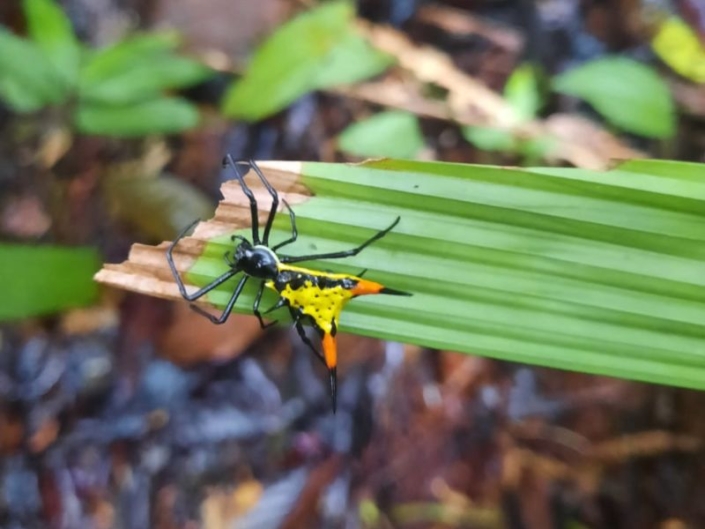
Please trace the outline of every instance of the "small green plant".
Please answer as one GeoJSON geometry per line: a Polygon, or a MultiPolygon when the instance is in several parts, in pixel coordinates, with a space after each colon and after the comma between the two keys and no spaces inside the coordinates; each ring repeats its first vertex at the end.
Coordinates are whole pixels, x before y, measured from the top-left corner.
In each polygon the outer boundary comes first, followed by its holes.
{"type": "Polygon", "coordinates": [[[180,39],[173,33],[148,34],[132,37],[100,50],[89,49],[79,42],[66,15],[54,0],[23,0],[23,7],[27,22],[28,38],[22,38],[0,26],[0,98],[17,113],[32,113],[51,106],[65,107],[67,118],[80,133],[116,136],[138,136],[154,133],[169,133],[191,128],[199,122],[198,110],[184,99],[164,96],[164,91],[191,85],[208,77],[212,72],[199,62],[178,56],[175,51],[180,39]]]}
{"type": "Polygon", "coordinates": [[[84,247],[64,247],[44,245],[35,246],[5,243],[0,243],[0,276],[3,280],[2,291],[0,298],[0,322],[53,313],[64,309],[86,305],[95,301],[99,290],[91,278],[99,267],[100,257],[96,249],[84,247]]]}
{"type": "Polygon", "coordinates": [[[534,164],[545,158],[554,145],[551,137],[535,137],[527,138],[522,136],[520,126],[524,123],[535,119],[543,104],[543,99],[539,84],[539,73],[536,67],[527,63],[517,67],[507,81],[503,94],[513,109],[513,119],[508,122],[504,128],[499,127],[469,126],[463,128],[463,134],[464,138],[478,148],[487,151],[500,152],[517,156],[527,165],[534,164]]]}
{"type": "Polygon", "coordinates": [[[349,126],[339,135],[338,142],[339,149],[350,154],[362,157],[386,157],[404,159],[414,158],[423,149],[425,142],[417,117],[409,112],[401,111],[388,111],[379,113],[349,126]]]}
{"type": "Polygon", "coordinates": [[[622,130],[650,138],[669,138],[675,134],[675,110],[672,96],[667,85],[651,67],[625,57],[612,56],[598,59],[584,64],[555,77],[552,83],[553,90],[582,99],[588,103],[612,125],[622,130]]]}
{"type": "Polygon", "coordinates": [[[233,83],[223,101],[223,111],[228,117],[251,121],[258,121],[280,111],[303,95],[314,90],[357,82],[382,73],[393,63],[393,59],[371,47],[355,29],[354,7],[350,1],[332,1],[301,14],[285,24],[266,40],[256,52],[244,76],[233,83]]]}

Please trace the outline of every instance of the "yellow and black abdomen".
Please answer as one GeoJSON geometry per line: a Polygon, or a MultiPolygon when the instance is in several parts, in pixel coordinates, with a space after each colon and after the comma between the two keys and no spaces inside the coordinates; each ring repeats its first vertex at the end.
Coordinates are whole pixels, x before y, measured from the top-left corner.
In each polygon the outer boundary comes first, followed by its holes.
{"type": "Polygon", "coordinates": [[[355,290],[361,279],[354,276],[313,271],[304,268],[281,265],[280,272],[275,280],[267,282],[266,286],[277,291],[287,304],[299,314],[309,316],[316,326],[325,334],[335,334],[341,313],[347,301],[356,296],[355,290]]]}

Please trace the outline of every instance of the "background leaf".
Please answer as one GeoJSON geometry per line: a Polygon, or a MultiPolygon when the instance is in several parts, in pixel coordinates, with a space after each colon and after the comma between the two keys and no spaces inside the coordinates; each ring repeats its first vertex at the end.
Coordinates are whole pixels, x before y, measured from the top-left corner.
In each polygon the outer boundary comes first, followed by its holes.
{"type": "Polygon", "coordinates": [[[81,98],[92,102],[114,104],[124,104],[152,99],[159,95],[165,90],[185,87],[201,81],[211,75],[213,71],[196,61],[172,55],[160,54],[146,54],[141,57],[133,59],[129,67],[120,72],[116,72],[111,76],[91,82],[83,82],[81,88],[81,98]]]}
{"type": "Polygon", "coordinates": [[[510,153],[515,151],[518,147],[518,143],[511,131],[494,127],[471,126],[467,126],[462,128],[462,133],[465,139],[481,150],[505,152],[510,153]]]}
{"type": "Polygon", "coordinates": [[[598,111],[609,122],[627,131],[645,136],[659,138],[672,137],[675,129],[675,114],[673,101],[667,85],[652,69],[633,60],[621,57],[609,57],[595,60],[555,77],[553,81],[553,87],[556,91],[584,99],[598,111]]]}
{"type": "Polygon", "coordinates": [[[80,63],[81,47],[74,32],[70,21],[62,9],[52,0],[24,0],[23,6],[27,22],[29,36],[38,45],[55,69],[58,76],[63,80],[64,88],[67,91],[77,83],[78,72],[80,63]]]}
{"type": "Polygon", "coordinates": [[[195,127],[198,123],[200,118],[197,108],[185,100],[178,98],[161,98],[155,100],[121,106],[117,105],[102,105],[86,103],[79,105],[75,117],[76,126],[82,133],[125,137],[140,136],[161,133],[166,134],[180,131],[195,127]]]}
{"type": "Polygon", "coordinates": [[[390,59],[372,48],[353,30],[353,6],[348,2],[336,1],[326,3],[300,15],[277,30],[257,51],[245,75],[230,88],[223,102],[224,112],[230,117],[256,121],[279,111],[304,94],[317,88],[358,81],[381,72],[391,63],[390,59]]]}
{"type": "Polygon", "coordinates": [[[340,85],[354,83],[372,77],[381,73],[394,63],[394,59],[390,56],[378,51],[369,45],[366,39],[356,33],[351,29],[339,43],[332,50],[321,66],[313,84],[313,88],[320,89],[340,85]]]}
{"type": "Polygon", "coordinates": [[[60,88],[62,82],[54,69],[37,45],[28,40],[20,38],[0,27],[0,83],[0,95],[18,112],[30,112],[52,103],[57,103],[63,99],[64,91],[60,88]]]}
{"type": "Polygon", "coordinates": [[[343,131],[338,140],[339,148],[343,151],[356,155],[366,157],[381,157],[412,158],[423,148],[425,143],[417,118],[413,114],[402,111],[389,111],[376,114],[365,120],[353,124],[343,131]]]}
{"type": "Polygon", "coordinates": [[[0,303],[0,320],[20,319],[24,317],[48,314],[67,308],[85,305],[93,301],[97,293],[97,286],[92,279],[93,274],[98,270],[100,261],[98,253],[94,249],[2,244],[0,248],[0,277],[3,281],[0,303]]]}
{"type": "Polygon", "coordinates": [[[177,32],[161,32],[141,35],[137,35],[100,50],[91,53],[85,65],[81,70],[81,87],[85,89],[90,86],[104,81],[111,78],[123,75],[131,70],[135,61],[148,60],[165,55],[168,51],[176,48],[180,41],[177,32]]]}
{"type": "Polygon", "coordinates": [[[539,87],[537,68],[532,63],[524,63],[513,71],[508,79],[504,89],[504,93],[505,97],[515,111],[520,122],[528,121],[535,118],[542,105],[542,99],[539,87]]]}

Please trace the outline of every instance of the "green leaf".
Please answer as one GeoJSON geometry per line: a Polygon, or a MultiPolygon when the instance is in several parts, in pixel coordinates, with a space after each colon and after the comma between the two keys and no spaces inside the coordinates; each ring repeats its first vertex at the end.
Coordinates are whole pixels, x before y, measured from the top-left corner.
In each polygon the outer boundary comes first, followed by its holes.
{"type": "Polygon", "coordinates": [[[462,133],[465,139],[479,149],[487,151],[494,151],[511,153],[517,151],[518,143],[511,131],[493,127],[471,126],[467,126],[462,128],[462,133]]]}
{"type": "Polygon", "coordinates": [[[672,137],[675,131],[675,119],[674,104],[667,85],[652,69],[638,62],[622,57],[607,57],[590,62],[553,78],[553,87],[556,91],[584,99],[598,111],[608,122],[627,131],[649,137],[662,138],[672,137]]]}
{"type": "Polygon", "coordinates": [[[224,111],[229,117],[256,121],[279,111],[307,92],[336,84],[351,83],[378,74],[390,64],[390,59],[370,47],[355,32],[353,24],[353,9],[351,3],[344,1],[326,2],[315,9],[305,12],[281,27],[258,49],[244,77],[232,85],[223,102],[224,111]]]}
{"type": "Polygon", "coordinates": [[[394,60],[391,56],[383,53],[370,46],[366,39],[350,30],[345,37],[337,46],[333,48],[321,67],[315,79],[314,88],[320,89],[335,86],[354,83],[380,74],[393,64],[394,60]]]}
{"type": "Polygon", "coordinates": [[[111,46],[92,53],[87,62],[81,70],[80,85],[84,88],[106,81],[114,77],[119,77],[130,72],[136,62],[145,61],[153,61],[166,55],[168,51],[175,49],[179,43],[179,35],[175,32],[161,32],[151,34],[137,35],[131,38],[123,40],[111,46]]]}
{"type": "Polygon", "coordinates": [[[65,93],[61,88],[61,80],[52,66],[37,45],[28,40],[20,38],[0,27],[0,84],[0,96],[18,112],[31,112],[53,103],[57,103],[63,99],[65,93]]]}
{"type": "MultiPolygon", "coordinates": [[[[289,256],[351,248],[401,216],[401,223],[389,234],[353,258],[304,264],[315,268],[356,273],[368,267],[367,278],[413,293],[413,297],[373,296],[354,299],[342,314],[342,329],[367,335],[507,360],[673,385],[705,389],[705,169],[704,165],[639,161],[604,173],[570,168],[521,169],[441,163],[388,160],[352,165],[315,163],[276,163],[278,179],[288,170],[313,192],[309,201],[295,206],[300,240],[285,249],[289,256]]],[[[212,240],[187,276],[197,284],[208,283],[227,270],[222,255],[233,246],[227,234],[212,240]]],[[[279,214],[271,240],[280,241],[289,236],[288,216],[279,214]]],[[[232,283],[217,288],[208,300],[223,308],[231,294],[232,283]]],[[[238,312],[251,313],[252,289],[235,305],[238,312]]],[[[276,299],[270,295],[263,303],[264,308],[276,299]]],[[[249,229],[238,232],[249,237],[249,229]]]]}
{"type": "Polygon", "coordinates": [[[76,84],[80,62],[81,48],[74,32],[70,21],[62,9],[52,0],[24,0],[23,5],[28,27],[29,36],[38,45],[54,67],[61,78],[67,91],[76,84]]]}
{"type": "Polygon", "coordinates": [[[197,108],[185,100],[178,98],[161,98],[150,101],[122,106],[116,105],[101,105],[85,103],[78,106],[74,120],[78,129],[85,134],[91,134],[124,137],[144,136],[150,134],[165,134],[183,131],[197,126],[200,118],[197,108]]]}
{"type": "Polygon", "coordinates": [[[129,68],[117,75],[92,82],[84,82],[81,86],[81,98],[90,102],[113,104],[124,104],[152,99],[160,94],[163,90],[185,87],[203,80],[212,74],[213,71],[196,61],[171,55],[145,55],[139,59],[135,59],[129,68]]]}
{"type": "Polygon", "coordinates": [[[343,131],[338,140],[339,148],[348,153],[365,157],[381,157],[412,158],[423,148],[425,143],[417,118],[413,114],[402,111],[388,111],[379,113],[365,120],[351,125],[343,131]]]}
{"type": "Polygon", "coordinates": [[[0,248],[0,277],[3,281],[0,303],[0,321],[53,313],[66,308],[86,305],[94,301],[97,291],[97,286],[91,277],[98,270],[100,261],[98,253],[94,249],[45,246],[33,246],[2,244],[0,248]]]}
{"type": "Polygon", "coordinates": [[[556,139],[550,136],[540,136],[520,141],[517,147],[517,151],[523,158],[523,165],[530,165],[539,163],[547,157],[556,146],[556,139]]]}
{"type": "Polygon", "coordinates": [[[517,117],[520,122],[524,122],[534,119],[542,105],[541,95],[539,87],[537,69],[530,63],[524,63],[513,71],[506,83],[504,90],[505,97],[515,111],[517,117]]]}

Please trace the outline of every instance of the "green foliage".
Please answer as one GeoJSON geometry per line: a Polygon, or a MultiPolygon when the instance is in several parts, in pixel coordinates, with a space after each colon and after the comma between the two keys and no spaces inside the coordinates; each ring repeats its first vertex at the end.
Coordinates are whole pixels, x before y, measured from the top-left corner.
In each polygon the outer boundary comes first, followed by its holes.
{"type": "Polygon", "coordinates": [[[225,97],[223,104],[224,112],[230,117],[253,121],[262,119],[279,111],[306,93],[317,89],[354,82],[379,74],[391,64],[390,58],[372,48],[354,29],[354,9],[348,1],[333,1],[301,14],[278,29],[256,52],[244,77],[234,83],[225,97]]]}
{"type": "Polygon", "coordinates": [[[519,122],[529,121],[535,118],[543,103],[542,96],[539,85],[539,73],[534,65],[530,63],[524,63],[515,69],[507,80],[504,90],[505,97],[515,111],[519,122]]]}
{"type": "Polygon", "coordinates": [[[607,57],[592,61],[555,77],[553,81],[553,87],[556,91],[583,99],[598,111],[608,122],[626,131],[653,138],[671,138],[675,132],[675,117],[674,104],[668,86],[651,68],[633,60],[622,57],[607,57]]]}
{"type": "Polygon", "coordinates": [[[388,111],[379,113],[365,120],[352,124],[343,131],[338,140],[339,148],[343,151],[362,157],[378,157],[413,158],[423,147],[425,142],[417,118],[413,114],[402,111],[388,111]]]}
{"type": "Polygon", "coordinates": [[[18,112],[29,112],[34,111],[46,105],[59,102],[64,95],[61,89],[62,84],[50,62],[35,43],[20,38],[0,27],[0,92],[0,96],[18,112]]]}
{"type": "Polygon", "coordinates": [[[543,104],[543,100],[539,84],[540,73],[535,66],[529,63],[525,63],[514,70],[512,74],[507,81],[504,91],[505,98],[514,110],[515,120],[508,128],[473,126],[464,127],[462,131],[464,138],[480,150],[510,154],[521,157],[525,164],[537,163],[547,155],[553,147],[554,141],[549,137],[528,138],[522,137],[513,130],[513,125],[519,125],[534,119],[543,104]]]}
{"type": "Polygon", "coordinates": [[[53,313],[66,308],[86,305],[94,301],[97,291],[97,287],[91,276],[99,269],[100,257],[94,249],[0,244],[0,276],[3,280],[0,298],[0,321],[53,313]]]}
{"type": "Polygon", "coordinates": [[[525,165],[538,162],[546,157],[553,147],[554,139],[550,137],[526,138],[521,138],[512,131],[493,127],[468,126],[463,128],[462,132],[465,139],[481,150],[499,152],[516,155],[522,158],[525,165]]]}
{"type": "Polygon", "coordinates": [[[200,63],[173,55],[171,49],[159,47],[166,39],[157,35],[145,37],[138,37],[134,44],[129,40],[94,54],[86,68],[87,72],[80,79],[80,97],[85,102],[119,105],[158,99],[165,90],[184,87],[200,81],[208,76],[208,70],[200,63]]]}
{"type": "MultiPolygon", "coordinates": [[[[705,169],[699,164],[643,161],[628,163],[606,173],[566,168],[521,169],[428,162],[386,160],[354,165],[307,163],[300,169],[302,181],[314,194],[306,203],[296,205],[300,240],[286,249],[288,254],[341,250],[355,245],[400,215],[401,223],[387,236],[351,259],[310,263],[311,267],[356,273],[368,267],[366,277],[414,294],[410,298],[378,296],[354,300],[342,315],[341,329],[422,345],[509,360],[693,388],[705,389],[705,169]]],[[[222,255],[232,246],[228,235],[213,240],[188,274],[203,285],[226,270],[222,255]]],[[[286,215],[279,215],[271,239],[281,241],[290,235],[286,215]]],[[[209,294],[208,300],[221,307],[228,301],[231,283],[209,294]]],[[[250,314],[253,293],[250,289],[235,308],[250,314]]],[[[275,301],[269,296],[263,307],[275,301]]]]}
{"type": "Polygon", "coordinates": [[[124,137],[133,137],[156,133],[173,133],[191,128],[198,124],[199,116],[197,109],[185,100],[178,98],[159,97],[151,100],[122,105],[103,105],[88,103],[79,106],[75,115],[75,124],[78,130],[88,134],[105,135],[112,135],[124,137]]]}
{"type": "Polygon", "coordinates": [[[79,132],[116,136],[130,136],[174,132],[194,127],[198,122],[198,111],[187,101],[171,99],[163,95],[164,91],[185,87],[205,79],[212,73],[202,64],[176,55],[175,49],[179,42],[174,33],[136,36],[101,50],[87,50],[79,43],[64,12],[53,0],[24,0],[23,4],[28,27],[29,39],[20,38],[0,27],[0,96],[16,111],[22,113],[34,112],[50,105],[65,105],[68,111],[74,111],[73,122],[79,132]]]}
{"type": "Polygon", "coordinates": [[[59,6],[52,0],[24,0],[24,7],[27,20],[29,36],[37,45],[48,60],[53,65],[55,72],[62,78],[66,92],[75,86],[80,64],[81,47],[74,33],[69,21],[59,6]]]}

